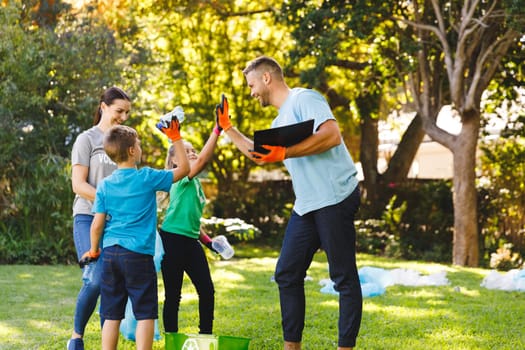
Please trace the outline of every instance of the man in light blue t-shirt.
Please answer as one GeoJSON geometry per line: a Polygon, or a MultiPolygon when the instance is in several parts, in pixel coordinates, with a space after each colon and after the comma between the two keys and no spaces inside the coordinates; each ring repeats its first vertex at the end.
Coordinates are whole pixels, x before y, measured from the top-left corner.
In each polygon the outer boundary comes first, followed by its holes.
{"type": "Polygon", "coordinates": [[[271,105],[278,109],[279,113],[272,123],[272,127],[279,127],[314,119],[314,133],[296,145],[285,147],[264,145],[268,153],[253,152],[254,143],[230,124],[227,99],[217,106],[216,113],[218,124],[241,151],[256,163],[261,164],[283,161],[291,177],[296,198],[292,214],[287,226],[275,273],[275,279],[279,287],[282,323],[285,350],[300,350],[305,314],[304,278],[316,251],[321,248],[325,251],[328,259],[330,277],[335,283],[334,287],[339,293],[339,323],[338,350],[352,349],[355,345],[360,326],[362,311],[362,296],[356,262],[354,218],[360,204],[356,167],[342,139],[338,125],[325,98],[314,90],[301,88],[290,89],[285,82],[281,67],[273,58],[262,56],[250,62],[243,71],[252,97],[257,98],[263,107],[271,105]]]}

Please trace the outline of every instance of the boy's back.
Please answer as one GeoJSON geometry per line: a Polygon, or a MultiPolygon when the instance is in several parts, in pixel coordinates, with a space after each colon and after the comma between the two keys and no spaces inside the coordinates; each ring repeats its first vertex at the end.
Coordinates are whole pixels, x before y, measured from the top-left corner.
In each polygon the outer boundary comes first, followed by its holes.
{"type": "Polygon", "coordinates": [[[135,252],[154,256],[155,250],[155,238],[157,218],[156,191],[164,191],[168,192],[173,182],[173,171],[159,170],[146,167],[139,170],[135,168],[119,168],[111,175],[103,180],[98,189],[93,211],[106,213],[106,220],[103,239],[103,248],[114,245],[118,245],[135,252]]]}
{"type": "Polygon", "coordinates": [[[121,125],[115,126],[108,130],[104,137],[104,148],[109,157],[117,164],[118,169],[98,185],[93,208],[94,216],[90,231],[91,245],[90,249],[82,258],[97,259],[101,254],[99,245],[102,237],[102,274],[100,315],[104,320],[102,335],[102,349],[117,349],[120,322],[124,318],[126,303],[129,297],[137,321],[136,344],[138,349],[152,349],[154,326],[154,320],[158,318],[158,301],[157,278],[153,258],[155,251],[156,209],[156,191],[161,190],[168,191],[172,183],[188,175],[190,168],[180,133],[178,121],[173,121],[169,127],[161,129],[171,140],[178,151],[177,160],[181,166],[171,170],[157,170],[149,168],[136,169],[142,158],[142,151],[137,132],[132,128],[121,125]]]}

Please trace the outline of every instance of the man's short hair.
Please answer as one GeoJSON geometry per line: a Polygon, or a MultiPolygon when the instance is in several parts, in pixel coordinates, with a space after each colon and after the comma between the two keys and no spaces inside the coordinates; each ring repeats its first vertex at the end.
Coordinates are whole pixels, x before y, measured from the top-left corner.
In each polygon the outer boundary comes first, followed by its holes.
{"type": "Polygon", "coordinates": [[[243,71],[244,76],[245,76],[252,71],[257,71],[261,73],[268,72],[272,74],[276,73],[277,76],[281,78],[283,77],[283,72],[281,67],[278,62],[274,59],[270,57],[266,56],[260,56],[249,62],[246,67],[243,71]]]}
{"type": "Polygon", "coordinates": [[[113,161],[117,163],[121,163],[128,160],[129,156],[128,150],[135,145],[136,141],[138,137],[136,130],[130,127],[122,125],[117,125],[110,128],[106,133],[104,139],[104,149],[107,154],[113,161]]]}

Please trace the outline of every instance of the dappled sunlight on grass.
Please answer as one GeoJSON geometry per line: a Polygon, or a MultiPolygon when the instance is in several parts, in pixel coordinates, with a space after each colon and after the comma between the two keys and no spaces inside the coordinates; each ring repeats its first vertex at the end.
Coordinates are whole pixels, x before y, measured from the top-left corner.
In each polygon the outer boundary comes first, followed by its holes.
{"type": "Polygon", "coordinates": [[[310,266],[309,272],[310,272],[316,269],[324,270],[324,271],[328,272],[328,263],[323,261],[324,262],[321,262],[313,261],[310,266]]]}
{"type": "Polygon", "coordinates": [[[465,332],[465,329],[441,328],[435,330],[431,333],[426,334],[425,337],[438,340],[444,339],[448,339],[452,338],[456,340],[455,341],[460,343],[468,341],[475,340],[476,336],[472,334],[468,334],[472,332],[465,332]]]}
{"type": "Polygon", "coordinates": [[[450,317],[455,317],[455,313],[445,309],[441,308],[441,309],[426,307],[401,306],[391,305],[381,305],[365,303],[364,308],[365,312],[370,313],[378,313],[382,315],[391,315],[392,317],[399,318],[409,319],[411,320],[425,318],[450,317]]]}
{"type": "MultiPolygon", "coordinates": [[[[501,350],[525,349],[525,335],[522,331],[525,320],[525,293],[489,290],[479,285],[489,270],[467,268],[430,263],[404,261],[361,255],[358,258],[359,267],[370,266],[388,269],[412,269],[426,275],[446,270],[450,286],[424,286],[416,287],[396,285],[387,287],[384,294],[364,299],[362,324],[357,349],[458,350],[482,349],[501,350]]],[[[3,301],[0,305],[0,348],[10,350],[28,349],[51,350],[64,348],[71,331],[75,301],[81,283],[80,270],[72,266],[0,266],[0,295],[3,301]]],[[[278,286],[271,280],[278,256],[264,256],[264,249],[259,255],[247,258],[239,258],[249,254],[240,249],[231,260],[223,260],[216,256],[208,259],[215,288],[215,309],[214,334],[251,337],[250,350],[275,349],[282,348],[278,286]]],[[[305,350],[335,349],[337,340],[338,296],[321,292],[320,280],[329,278],[325,252],[318,252],[307,274],[313,279],[305,281],[306,307],[305,332],[303,336],[305,350]]],[[[189,278],[185,274],[179,318],[179,331],[186,333],[198,333],[198,296],[189,278]]],[[[86,329],[86,349],[100,349],[100,318],[95,312],[86,329]]],[[[164,285],[159,272],[159,328],[163,333],[162,312],[164,297],[164,285]]],[[[119,349],[135,349],[135,343],[120,339],[119,349]]],[[[164,339],[154,343],[153,350],[164,350],[164,339]]]]}
{"type": "Polygon", "coordinates": [[[209,264],[217,268],[225,267],[227,266],[236,269],[244,271],[258,272],[263,271],[269,271],[274,269],[276,262],[276,258],[253,258],[249,259],[237,260],[217,261],[209,264]]]}
{"type": "Polygon", "coordinates": [[[28,322],[30,326],[36,329],[40,329],[42,330],[49,329],[53,329],[54,327],[53,321],[51,320],[31,320],[28,322]]]}
{"type": "MultiPolygon", "coordinates": [[[[397,295],[402,296],[408,298],[422,300],[428,300],[443,299],[443,292],[445,291],[445,287],[418,287],[402,286],[398,287],[397,295]]],[[[388,287],[386,293],[390,290],[395,289],[388,287]]],[[[393,291],[392,296],[397,294],[393,291]]]]}
{"type": "Polygon", "coordinates": [[[337,309],[339,304],[338,302],[338,298],[334,298],[333,300],[326,300],[319,303],[318,305],[322,307],[328,307],[332,308],[337,309]]]}
{"type": "Polygon", "coordinates": [[[479,289],[471,289],[464,287],[455,287],[458,288],[454,291],[457,293],[463,296],[474,297],[481,297],[481,293],[479,289]]]}
{"type": "Polygon", "coordinates": [[[193,302],[198,300],[198,296],[196,292],[194,291],[189,292],[181,293],[181,303],[188,302],[193,302]]]}
{"type": "Polygon", "coordinates": [[[257,258],[263,258],[270,257],[274,258],[278,257],[280,251],[280,247],[276,247],[262,246],[250,244],[246,242],[239,242],[232,245],[236,252],[234,257],[239,258],[246,258],[250,259],[257,258]]]}
{"type": "Polygon", "coordinates": [[[17,328],[7,324],[4,322],[0,322],[0,335],[3,339],[3,337],[20,335],[24,333],[20,328],[17,328]]]}
{"type": "Polygon", "coordinates": [[[246,280],[245,277],[238,273],[233,272],[220,269],[215,269],[213,273],[213,279],[220,280],[223,282],[226,281],[232,281],[237,283],[241,283],[246,280]]]}

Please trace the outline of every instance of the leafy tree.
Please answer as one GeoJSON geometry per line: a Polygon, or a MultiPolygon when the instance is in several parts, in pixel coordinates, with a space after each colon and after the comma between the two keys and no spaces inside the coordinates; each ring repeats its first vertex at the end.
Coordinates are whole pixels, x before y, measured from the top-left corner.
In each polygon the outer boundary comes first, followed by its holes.
{"type": "Polygon", "coordinates": [[[56,250],[67,254],[71,252],[72,242],[64,237],[70,237],[71,209],[72,198],[69,168],[69,156],[73,141],[78,133],[92,125],[92,116],[103,88],[118,82],[120,71],[117,61],[122,52],[118,47],[110,30],[92,18],[70,12],[70,7],[61,5],[58,1],[53,2],[53,16],[44,16],[42,6],[51,2],[35,2],[33,8],[18,1],[1,6],[0,29],[2,36],[0,43],[0,139],[3,149],[0,159],[0,196],[2,231],[9,234],[4,246],[10,247],[26,242],[26,257],[41,256],[34,250],[44,250],[52,242],[63,242],[56,250]]]}
{"type": "Polygon", "coordinates": [[[405,97],[396,91],[403,78],[399,73],[403,70],[402,65],[399,39],[393,34],[396,28],[389,23],[381,23],[368,31],[363,31],[358,22],[354,20],[355,12],[360,10],[354,1],[305,1],[284,2],[281,13],[281,20],[291,26],[296,44],[290,53],[294,70],[300,72],[301,81],[325,93],[333,110],[343,127],[343,135],[351,151],[359,157],[364,175],[363,188],[363,195],[370,216],[380,217],[392,194],[388,189],[390,184],[403,182],[406,178],[420,143],[424,135],[420,117],[416,115],[390,160],[388,168],[383,174],[377,168],[379,139],[378,130],[379,119],[385,119],[392,109],[400,109],[400,103],[405,97]]]}
{"type": "Polygon", "coordinates": [[[424,132],[452,151],[454,158],[454,207],[455,211],[453,260],[454,264],[476,266],[479,256],[475,179],[475,155],[481,122],[480,109],[481,97],[497,74],[507,77],[506,82],[516,82],[524,56],[520,39],[523,34],[524,12],[518,1],[471,1],[460,3],[436,0],[383,2],[359,1],[286,1],[283,7],[284,18],[295,26],[294,36],[299,42],[298,49],[291,53],[310,64],[310,74],[304,78],[314,86],[324,86],[327,75],[342,68],[350,68],[359,83],[346,83],[348,89],[358,93],[345,92],[356,103],[362,122],[362,144],[376,150],[377,134],[373,121],[377,119],[382,101],[376,97],[385,96],[387,83],[393,79],[387,72],[394,73],[401,79],[394,81],[408,88],[410,102],[417,114],[402,141],[412,140],[412,153],[400,148],[390,162],[386,173],[380,176],[375,169],[376,154],[360,151],[367,189],[379,184],[378,178],[387,179],[390,171],[403,178],[424,132]],[[452,104],[462,121],[462,129],[459,135],[453,135],[439,128],[435,123],[442,106],[452,104]],[[358,64],[367,62],[366,69],[358,64]]]}
{"type": "MultiPolygon", "coordinates": [[[[178,105],[184,106],[187,117],[182,126],[183,135],[199,150],[207,139],[215,124],[214,109],[223,92],[229,100],[233,124],[249,136],[255,130],[268,127],[275,111],[269,109],[263,110],[250,96],[242,72],[246,62],[262,54],[271,55],[282,61],[290,42],[282,26],[272,25],[275,11],[270,2],[265,3],[226,1],[183,1],[164,0],[160,1],[126,1],[127,12],[121,13],[118,8],[108,9],[105,14],[107,18],[121,16],[134,19],[127,22],[114,21],[121,24],[117,31],[126,46],[137,42],[144,43],[145,50],[150,56],[138,62],[137,66],[148,78],[138,87],[136,104],[140,106],[142,117],[133,120],[143,137],[144,149],[153,150],[145,153],[144,163],[162,167],[168,142],[153,126],[160,116],[178,105]],[[134,34],[126,36],[130,31],[134,34]]],[[[253,213],[256,199],[248,195],[249,177],[255,166],[253,162],[247,159],[223,136],[210,165],[208,177],[216,182],[219,190],[213,206],[212,215],[223,217],[245,216],[249,213],[253,213]]],[[[260,223],[251,221],[256,227],[260,223]]]]}
{"type": "Polygon", "coordinates": [[[523,32],[525,17],[524,9],[519,1],[469,1],[460,3],[447,1],[430,0],[432,1],[389,2],[378,8],[367,1],[356,2],[363,11],[354,19],[362,22],[362,27],[369,31],[385,21],[396,24],[407,70],[407,84],[410,89],[412,101],[422,120],[423,128],[430,137],[450,150],[454,158],[454,234],[453,263],[458,265],[477,266],[479,262],[479,253],[475,177],[475,158],[481,123],[481,98],[498,72],[505,70],[505,75],[516,76],[520,72],[505,64],[507,55],[513,52],[523,61],[525,53],[520,42],[523,32]],[[435,121],[443,106],[451,104],[463,124],[461,130],[457,136],[439,128],[435,121]]]}

